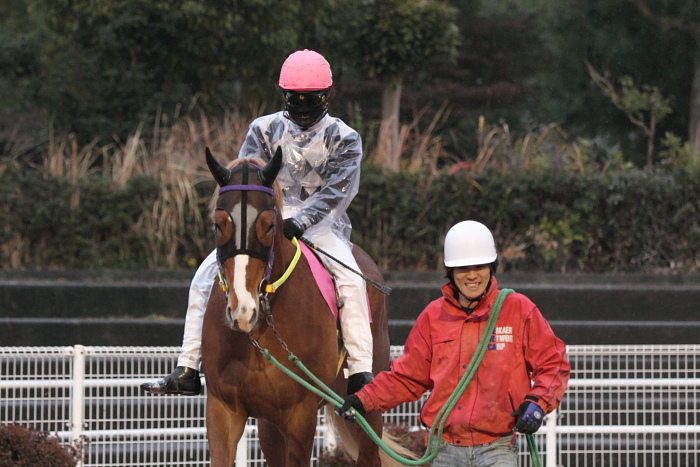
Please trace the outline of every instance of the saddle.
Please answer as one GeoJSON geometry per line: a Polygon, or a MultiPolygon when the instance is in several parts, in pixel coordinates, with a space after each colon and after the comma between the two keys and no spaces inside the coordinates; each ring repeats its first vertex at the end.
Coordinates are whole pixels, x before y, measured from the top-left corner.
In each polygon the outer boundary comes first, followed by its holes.
{"type": "MultiPolygon", "coordinates": [[[[334,275],[325,265],[320,259],[317,253],[312,250],[303,243],[299,243],[301,250],[309,265],[315,281],[335,320],[338,334],[338,345],[340,352],[340,360],[338,364],[338,372],[344,360],[346,351],[343,342],[342,330],[340,325],[339,316],[339,311],[343,306],[342,298],[339,293],[334,275]]],[[[367,299],[369,314],[369,320],[372,321],[369,298],[367,295],[367,299]]]]}
{"type": "Polygon", "coordinates": [[[325,266],[316,253],[304,244],[300,242],[301,250],[307,261],[311,269],[312,274],[316,283],[334,318],[338,321],[338,316],[339,310],[343,305],[342,300],[339,295],[336,285],[335,279],[331,272],[325,266]]]}

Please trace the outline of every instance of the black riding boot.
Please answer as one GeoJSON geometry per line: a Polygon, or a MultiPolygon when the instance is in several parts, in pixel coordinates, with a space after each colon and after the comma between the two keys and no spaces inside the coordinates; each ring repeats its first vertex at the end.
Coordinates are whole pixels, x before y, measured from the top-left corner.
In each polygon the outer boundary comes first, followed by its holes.
{"type": "Polygon", "coordinates": [[[141,389],[154,394],[167,394],[192,395],[197,395],[201,394],[201,383],[199,375],[199,371],[186,367],[178,366],[172,373],[164,378],[154,382],[150,382],[141,384],[141,389]]]}

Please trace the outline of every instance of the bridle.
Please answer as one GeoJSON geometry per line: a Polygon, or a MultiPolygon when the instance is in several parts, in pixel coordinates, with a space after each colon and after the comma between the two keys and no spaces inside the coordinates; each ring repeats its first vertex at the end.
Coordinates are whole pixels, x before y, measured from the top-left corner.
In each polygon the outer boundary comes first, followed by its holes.
{"type": "MultiPolygon", "coordinates": [[[[274,189],[263,185],[248,184],[248,167],[244,165],[242,184],[228,185],[221,187],[218,191],[218,195],[233,191],[241,191],[241,220],[239,229],[240,233],[241,245],[233,248],[227,247],[231,240],[222,245],[217,245],[218,276],[220,285],[227,297],[230,289],[222,272],[223,263],[228,259],[238,255],[245,255],[256,258],[265,263],[265,272],[258,288],[258,296],[265,307],[269,308],[267,301],[267,294],[275,291],[287,278],[296,265],[301,253],[299,244],[294,239],[293,243],[297,249],[289,266],[280,279],[270,284],[270,280],[274,258],[274,252],[278,214],[278,210],[274,200],[274,189]],[[260,251],[249,248],[247,243],[248,221],[248,214],[245,208],[248,204],[248,194],[251,190],[265,193],[273,198],[273,207],[261,211],[258,216],[269,209],[274,211],[274,220],[272,229],[272,241],[267,249],[260,251]]],[[[230,213],[224,209],[217,206],[217,210],[225,211],[230,218],[230,213]]],[[[258,165],[250,164],[259,169],[258,165]]]]}
{"type": "MultiPolygon", "coordinates": [[[[229,288],[225,278],[221,271],[223,264],[227,259],[240,255],[246,255],[261,260],[265,265],[265,272],[259,286],[259,292],[263,287],[263,283],[269,282],[274,256],[274,240],[276,235],[278,209],[274,203],[274,190],[270,187],[248,183],[250,164],[259,171],[260,167],[252,163],[248,163],[242,166],[242,183],[220,187],[218,191],[219,198],[224,193],[235,191],[241,192],[241,218],[239,223],[235,223],[240,233],[240,246],[231,241],[235,235],[223,245],[217,244],[217,256],[219,280],[223,290],[228,295],[229,288]],[[262,192],[273,198],[274,223],[273,224],[272,241],[267,249],[255,249],[249,248],[248,241],[249,222],[247,209],[248,203],[248,193],[252,191],[262,192]]],[[[224,211],[231,218],[231,213],[217,203],[216,210],[224,211]]],[[[258,215],[267,210],[263,209],[258,215]]],[[[231,224],[234,225],[233,218],[231,224]]]]}
{"type": "MultiPolygon", "coordinates": [[[[248,229],[248,219],[247,212],[244,208],[241,212],[241,225],[240,229],[241,235],[241,244],[239,248],[225,248],[229,242],[226,244],[217,246],[218,254],[218,259],[220,264],[226,260],[240,254],[244,254],[258,259],[269,265],[273,264],[269,257],[273,257],[274,235],[276,228],[276,221],[273,230],[273,242],[266,252],[261,252],[248,248],[246,233],[248,229]]],[[[241,206],[247,206],[247,191],[260,191],[273,196],[273,189],[256,185],[230,185],[219,189],[219,195],[231,191],[242,191],[242,197],[241,206]]],[[[278,211],[274,206],[275,220],[278,211]]],[[[225,211],[225,209],[217,207],[217,210],[225,211]]]]}

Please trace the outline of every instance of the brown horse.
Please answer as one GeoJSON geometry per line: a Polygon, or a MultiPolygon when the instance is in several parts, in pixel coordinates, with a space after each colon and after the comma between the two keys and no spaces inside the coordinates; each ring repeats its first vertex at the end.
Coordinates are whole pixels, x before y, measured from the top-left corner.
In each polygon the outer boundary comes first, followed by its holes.
{"type": "MultiPolygon", "coordinates": [[[[225,167],[206,149],[207,163],[220,188],[213,216],[223,286],[214,286],[204,319],[202,341],[203,367],[207,388],[206,421],[212,467],[230,467],[234,463],[237,445],[249,417],[257,418],[260,444],[269,466],[309,466],[311,458],[317,419],[317,410],[326,402],[269,362],[253,341],[296,374],[309,380],[289,358],[283,344],[316,376],[341,396],[345,395],[347,383],[338,367],[342,358],[339,349],[336,321],[313,279],[309,264],[303,254],[286,281],[275,292],[265,292],[267,284],[283,276],[295,254],[295,246],[282,235],[281,192],[274,181],[281,165],[281,147],[267,164],[257,159],[239,159],[225,167]]],[[[374,343],[374,373],[386,369],[390,363],[386,296],[368,286],[374,343]]],[[[356,444],[358,450],[357,465],[380,466],[380,454],[385,464],[390,460],[360,428],[346,425],[340,434],[352,433],[354,440],[340,439],[344,443],[356,444]]],[[[364,274],[375,281],[382,282],[381,273],[366,253],[355,245],[353,252],[364,274]]],[[[379,412],[366,414],[366,418],[377,434],[382,432],[382,418],[379,412]]],[[[332,417],[340,418],[331,409],[332,417]]],[[[396,445],[384,436],[384,441],[396,445]]]]}

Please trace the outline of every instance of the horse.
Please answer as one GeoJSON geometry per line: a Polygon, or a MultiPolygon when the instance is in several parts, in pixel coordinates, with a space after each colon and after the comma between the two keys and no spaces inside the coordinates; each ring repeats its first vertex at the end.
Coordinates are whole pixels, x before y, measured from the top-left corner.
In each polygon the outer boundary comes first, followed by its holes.
{"type": "MultiPolygon", "coordinates": [[[[234,463],[237,446],[249,417],[257,419],[260,445],[269,466],[310,466],[319,408],[328,403],[273,365],[261,350],[265,349],[292,372],[305,380],[310,380],[288,357],[290,351],[319,379],[341,396],[346,396],[346,380],[339,366],[344,360],[339,344],[337,322],[315,283],[308,260],[302,255],[284,283],[273,292],[267,292],[270,281],[283,276],[295,257],[296,247],[282,235],[281,191],[275,179],[282,162],[281,146],[267,163],[259,159],[236,159],[227,167],[219,163],[207,147],[205,155],[208,167],[220,189],[212,215],[219,259],[221,287],[214,285],[204,317],[202,337],[202,367],[206,382],[206,425],[212,467],[230,467],[234,463]]],[[[352,450],[356,446],[356,466],[399,465],[384,453],[360,427],[344,420],[332,410],[327,410],[328,417],[339,430],[342,445],[352,450]]],[[[386,296],[372,286],[367,288],[372,317],[371,326],[373,337],[373,373],[387,369],[390,361],[386,296]]],[[[353,253],[363,274],[378,284],[384,281],[374,261],[359,247],[354,244],[353,253]]],[[[369,412],[364,418],[387,445],[400,450],[397,440],[383,433],[381,412],[369,412]]]]}

